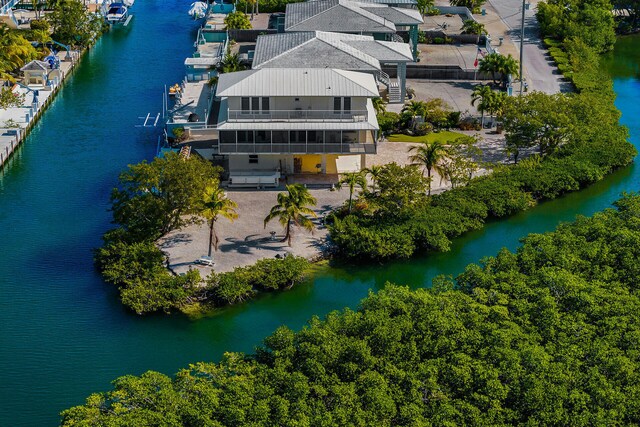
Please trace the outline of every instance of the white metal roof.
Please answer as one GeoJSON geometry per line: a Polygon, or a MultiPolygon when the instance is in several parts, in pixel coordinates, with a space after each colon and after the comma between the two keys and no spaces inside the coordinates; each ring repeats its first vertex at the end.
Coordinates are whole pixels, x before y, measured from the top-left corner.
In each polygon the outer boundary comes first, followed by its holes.
{"type": "Polygon", "coordinates": [[[184,65],[187,66],[211,66],[215,65],[219,62],[219,58],[217,57],[200,57],[196,58],[190,57],[185,59],[184,65]]]}
{"type": "Polygon", "coordinates": [[[261,69],[220,74],[218,83],[217,96],[223,97],[260,96],[290,97],[295,96],[324,96],[375,97],[379,96],[378,87],[372,74],[326,68],[265,68],[261,69]]]}

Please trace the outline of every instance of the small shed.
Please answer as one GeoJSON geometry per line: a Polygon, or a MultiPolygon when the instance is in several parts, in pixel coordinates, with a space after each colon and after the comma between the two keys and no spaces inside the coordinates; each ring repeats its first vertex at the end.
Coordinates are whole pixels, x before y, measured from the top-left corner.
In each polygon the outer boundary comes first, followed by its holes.
{"type": "Polygon", "coordinates": [[[33,60],[20,69],[24,76],[24,83],[27,85],[34,85],[41,84],[44,88],[47,84],[47,81],[56,78],[61,79],[61,71],[57,68],[51,68],[51,66],[48,62],[37,60],[33,60]]]}

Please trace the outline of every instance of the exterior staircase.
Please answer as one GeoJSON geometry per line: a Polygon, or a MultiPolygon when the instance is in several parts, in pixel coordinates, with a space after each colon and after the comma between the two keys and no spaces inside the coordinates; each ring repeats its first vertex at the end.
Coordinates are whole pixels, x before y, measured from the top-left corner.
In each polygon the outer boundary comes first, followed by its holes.
{"type": "Polygon", "coordinates": [[[189,159],[191,154],[191,146],[185,146],[181,147],[179,154],[180,157],[184,159],[189,159]]]}
{"type": "Polygon", "coordinates": [[[388,87],[388,97],[389,103],[402,103],[402,102],[399,84],[397,79],[393,79],[395,80],[391,81],[388,87]]]}
{"type": "Polygon", "coordinates": [[[400,103],[404,101],[401,98],[399,83],[397,79],[391,79],[389,75],[381,70],[377,72],[376,77],[379,83],[380,83],[387,87],[388,91],[388,103],[400,103]]]}
{"type": "Polygon", "coordinates": [[[399,35],[395,33],[394,32],[391,36],[391,41],[401,43],[405,43],[404,39],[399,35]]]}

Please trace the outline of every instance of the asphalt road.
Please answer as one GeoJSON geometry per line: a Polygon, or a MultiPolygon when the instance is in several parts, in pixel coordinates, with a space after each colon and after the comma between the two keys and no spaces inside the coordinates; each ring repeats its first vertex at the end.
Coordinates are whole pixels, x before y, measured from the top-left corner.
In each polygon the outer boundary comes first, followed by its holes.
{"type": "MultiPolygon", "coordinates": [[[[539,27],[535,16],[537,4],[537,0],[533,0],[529,9],[525,13],[524,50],[523,64],[525,78],[530,90],[536,90],[548,93],[566,92],[570,90],[570,85],[563,81],[562,77],[543,45],[539,35],[539,27]]],[[[488,3],[492,6],[509,29],[509,36],[519,51],[520,48],[521,33],[522,3],[518,0],[488,0],[488,3]]],[[[514,90],[519,91],[521,86],[517,82],[514,86],[514,90]]]]}

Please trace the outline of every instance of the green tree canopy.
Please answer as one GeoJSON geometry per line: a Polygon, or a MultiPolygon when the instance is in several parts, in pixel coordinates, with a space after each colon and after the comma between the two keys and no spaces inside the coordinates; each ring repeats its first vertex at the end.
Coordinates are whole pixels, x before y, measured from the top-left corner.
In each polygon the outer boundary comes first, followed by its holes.
{"type": "Polygon", "coordinates": [[[544,426],[639,425],[640,416],[636,405],[640,398],[640,297],[636,288],[640,278],[640,196],[622,198],[613,209],[560,226],[555,232],[529,235],[515,253],[504,249],[495,256],[469,266],[454,280],[438,277],[432,289],[391,286],[364,299],[357,309],[331,313],[322,320],[314,316],[298,333],[280,326],[252,356],[227,352],[219,363],[194,363],[171,378],[156,372],[118,378],[110,391],[90,395],[85,404],[62,412],[62,426],[108,425],[113,426],[187,425],[238,426],[358,425],[363,426],[491,426],[536,425],[544,426]]]}
{"type": "Polygon", "coordinates": [[[560,94],[548,95],[541,92],[534,92],[518,97],[509,97],[504,108],[505,113],[503,118],[504,128],[507,134],[507,145],[518,149],[525,148],[537,147],[542,155],[551,152],[570,139],[574,129],[572,117],[571,101],[566,97],[560,94]]]}
{"type": "Polygon", "coordinates": [[[196,219],[185,216],[196,212],[206,188],[213,181],[217,182],[219,169],[196,155],[186,159],[175,153],[169,153],[163,157],[157,157],[151,162],[144,162],[131,166],[119,176],[120,186],[112,191],[112,208],[114,221],[124,227],[135,240],[157,239],[170,231],[192,223],[196,219]]]}
{"type": "Polygon", "coordinates": [[[611,50],[615,42],[614,18],[612,12],[613,6],[609,0],[549,0],[538,5],[537,16],[542,32],[561,40],[580,39],[600,53],[611,50]]]}
{"type": "Polygon", "coordinates": [[[104,29],[105,24],[103,18],[97,15],[89,12],[81,0],[62,0],[57,3],[52,12],[46,15],[47,20],[51,26],[54,40],[69,45],[86,47],[92,43],[104,29]]]}
{"type": "Polygon", "coordinates": [[[246,14],[240,11],[237,11],[230,13],[225,17],[224,22],[228,30],[229,29],[251,29],[252,27],[251,23],[249,19],[246,14]]]}

